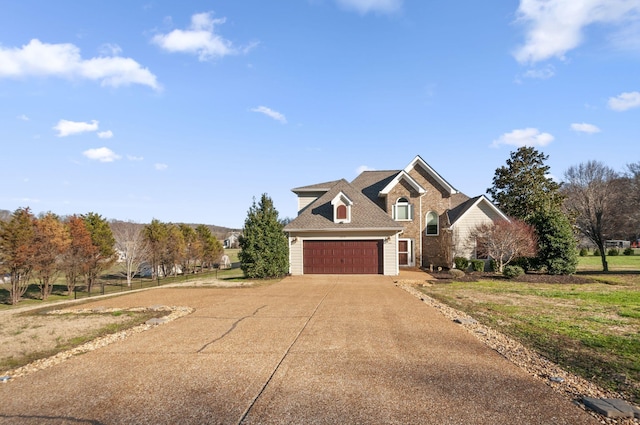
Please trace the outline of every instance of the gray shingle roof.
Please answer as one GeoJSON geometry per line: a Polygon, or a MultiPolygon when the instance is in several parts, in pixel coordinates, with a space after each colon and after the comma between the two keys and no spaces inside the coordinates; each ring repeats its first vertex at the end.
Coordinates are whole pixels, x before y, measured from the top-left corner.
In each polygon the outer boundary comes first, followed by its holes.
{"type": "Polygon", "coordinates": [[[338,181],[324,194],[312,203],[284,228],[285,231],[323,230],[340,231],[367,230],[390,230],[399,231],[403,229],[402,224],[396,222],[384,211],[367,197],[356,187],[343,179],[338,181]],[[333,209],[331,202],[341,191],[354,202],[351,208],[351,222],[339,224],[333,222],[333,209]]]}
{"type": "Polygon", "coordinates": [[[351,182],[352,186],[358,189],[372,201],[378,203],[379,201],[379,192],[387,186],[396,176],[402,170],[389,170],[385,171],[364,171],[351,182]]]}
{"type": "Polygon", "coordinates": [[[310,192],[327,191],[341,180],[336,180],[334,181],[320,183],[307,186],[304,186],[292,189],[292,192],[296,193],[299,192],[310,192]]]}

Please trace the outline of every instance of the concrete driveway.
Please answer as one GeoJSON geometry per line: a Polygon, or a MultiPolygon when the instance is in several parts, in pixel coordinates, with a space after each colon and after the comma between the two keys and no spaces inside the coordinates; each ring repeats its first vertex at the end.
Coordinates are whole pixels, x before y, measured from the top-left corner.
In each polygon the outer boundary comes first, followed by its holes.
{"type": "Polygon", "coordinates": [[[392,278],[380,276],[306,276],[288,278],[277,284],[252,288],[164,288],[94,302],[92,306],[127,307],[157,304],[191,306],[197,310],[190,315],[116,343],[69,360],[60,365],[0,385],[0,424],[177,424],[338,423],[383,424],[596,424],[596,420],[497,354],[430,307],[393,285],[392,278]]]}

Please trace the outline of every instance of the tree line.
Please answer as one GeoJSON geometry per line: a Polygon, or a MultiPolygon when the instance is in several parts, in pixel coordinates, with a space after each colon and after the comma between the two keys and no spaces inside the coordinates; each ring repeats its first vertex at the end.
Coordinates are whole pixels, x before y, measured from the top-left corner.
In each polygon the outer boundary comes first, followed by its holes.
{"type": "Polygon", "coordinates": [[[482,254],[496,258],[508,258],[505,264],[517,258],[526,267],[541,269],[552,274],[570,274],[576,272],[577,258],[577,236],[583,237],[599,250],[603,271],[608,271],[606,241],[619,239],[637,241],[640,236],[640,162],[628,164],[625,169],[619,172],[599,161],[589,161],[572,166],[565,171],[562,181],[558,182],[549,175],[548,156],[531,147],[524,146],[511,153],[506,165],[496,169],[492,186],[487,191],[495,204],[511,218],[510,223],[499,222],[492,225],[480,225],[472,232],[474,240],[485,240],[481,248],[482,254]],[[510,245],[503,241],[508,238],[510,245]]]}
{"type": "Polygon", "coordinates": [[[109,221],[94,212],[81,215],[74,215],[62,218],[50,212],[35,216],[28,207],[18,209],[0,222],[0,267],[4,282],[9,284],[10,303],[16,305],[34,282],[40,289],[40,295],[43,300],[49,296],[57,279],[64,276],[68,292],[72,293],[81,281],[89,292],[103,273],[117,263],[119,273],[125,277],[130,287],[133,276],[139,273],[146,263],[153,278],[181,273],[193,273],[218,263],[223,253],[223,246],[205,225],[191,226],[183,224],[164,223],[155,219],[148,225],[119,221],[109,221]]]}

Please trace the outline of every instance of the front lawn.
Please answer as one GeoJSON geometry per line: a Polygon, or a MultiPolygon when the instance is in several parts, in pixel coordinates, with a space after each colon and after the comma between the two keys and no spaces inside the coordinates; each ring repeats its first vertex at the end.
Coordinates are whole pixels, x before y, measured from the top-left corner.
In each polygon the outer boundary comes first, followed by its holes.
{"type": "Polygon", "coordinates": [[[436,283],[431,286],[419,288],[426,294],[455,308],[466,312],[482,323],[518,340],[552,361],[577,374],[602,386],[625,394],[636,403],[640,402],[640,274],[630,272],[629,261],[640,257],[622,257],[617,257],[626,271],[620,274],[612,273],[607,274],[580,272],[579,277],[589,279],[592,283],[578,284],[540,283],[522,282],[500,279],[469,282],[436,283]]]}

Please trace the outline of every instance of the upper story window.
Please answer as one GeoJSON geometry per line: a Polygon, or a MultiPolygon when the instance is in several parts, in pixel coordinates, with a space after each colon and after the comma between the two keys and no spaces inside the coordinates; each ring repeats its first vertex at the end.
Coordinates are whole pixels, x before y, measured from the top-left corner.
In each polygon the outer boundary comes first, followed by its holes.
{"type": "Polygon", "coordinates": [[[351,223],[351,208],[353,204],[349,197],[342,192],[340,192],[334,198],[331,202],[333,209],[333,223],[351,223]]]}
{"type": "Polygon", "coordinates": [[[336,218],[339,220],[346,220],[347,218],[347,206],[345,205],[339,205],[336,209],[336,218]]]}
{"type": "Polygon", "coordinates": [[[432,235],[437,236],[439,233],[439,219],[437,213],[433,211],[431,211],[426,214],[426,224],[425,235],[432,235]]]}
{"type": "Polygon", "coordinates": [[[401,196],[396,202],[393,206],[393,218],[398,221],[409,221],[413,219],[413,206],[409,202],[407,198],[401,196]]]}

